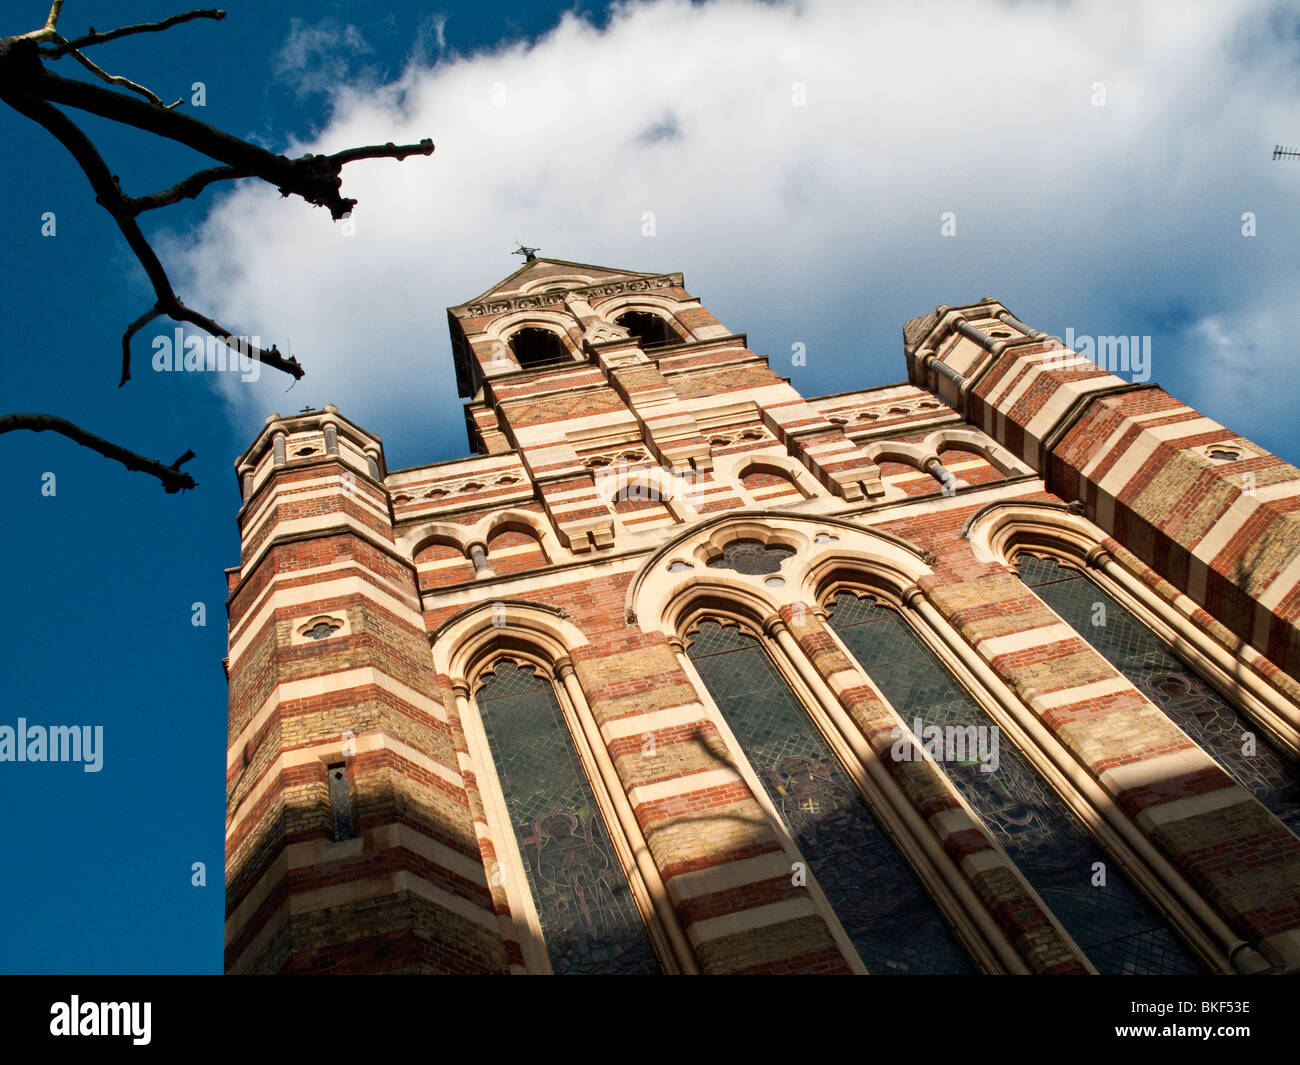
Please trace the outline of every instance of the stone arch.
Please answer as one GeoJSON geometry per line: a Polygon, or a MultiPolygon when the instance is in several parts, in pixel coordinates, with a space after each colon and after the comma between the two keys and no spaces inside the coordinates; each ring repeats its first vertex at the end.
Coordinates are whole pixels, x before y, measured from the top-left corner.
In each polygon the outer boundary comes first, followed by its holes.
{"type": "Polygon", "coordinates": [[[885,583],[900,593],[930,572],[930,557],[900,538],[858,526],[846,520],[761,510],[733,511],[691,529],[663,545],[643,562],[629,585],[625,605],[628,616],[646,630],[659,630],[674,636],[680,631],[681,616],[698,588],[721,604],[729,595],[762,623],[788,604],[815,603],[829,567],[846,563],[881,574],[885,583]],[[791,551],[773,572],[746,574],[713,566],[730,542],[743,540],[791,551]]]}
{"type": "Polygon", "coordinates": [[[924,471],[925,460],[933,455],[933,449],[924,444],[893,440],[875,441],[860,445],[862,451],[873,463],[878,463],[882,460],[897,462],[924,471]]]}
{"type": "Polygon", "coordinates": [[[683,342],[686,338],[682,337],[669,318],[658,312],[639,309],[622,309],[614,318],[614,325],[625,329],[638,343],[644,350],[683,342]]]}
{"type": "Polygon", "coordinates": [[[480,542],[486,546],[495,535],[505,530],[526,531],[537,540],[546,562],[554,562],[567,557],[568,553],[562,546],[549,522],[541,514],[517,508],[511,508],[485,516],[468,529],[471,541],[480,542]]]}
{"type": "Polygon", "coordinates": [[[859,445],[870,461],[878,467],[887,500],[930,493],[934,486],[928,481],[920,481],[917,474],[937,481],[930,468],[938,459],[924,444],[892,440],[885,440],[859,445]],[[905,483],[899,484],[897,478],[902,478],[905,483]]]}
{"type": "Polygon", "coordinates": [[[682,478],[657,465],[630,467],[620,464],[595,470],[595,487],[601,499],[622,517],[634,511],[636,507],[622,507],[618,505],[620,498],[632,503],[649,502],[658,503],[664,514],[677,525],[695,516],[695,509],[687,500],[682,478]]]}
{"type": "Polygon", "coordinates": [[[507,340],[512,333],[526,326],[549,327],[567,337],[574,338],[573,331],[576,327],[576,321],[568,311],[562,307],[557,310],[533,308],[527,308],[500,315],[487,324],[482,335],[489,340],[507,340]]]}
{"type": "Polygon", "coordinates": [[[694,339],[691,331],[678,320],[677,313],[683,302],[674,298],[650,293],[638,292],[607,298],[592,307],[603,319],[612,324],[620,316],[629,312],[640,312],[654,314],[666,321],[670,329],[678,334],[683,341],[694,339]]]}
{"type": "Polygon", "coordinates": [[[756,505],[769,505],[800,501],[809,497],[809,493],[796,476],[781,465],[755,459],[743,465],[740,470],[738,482],[756,505]]]}
{"type": "Polygon", "coordinates": [[[518,574],[545,568],[550,562],[540,541],[532,527],[524,524],[507,522],[496,526],[487,538],[485,560],[488,568],[495,577],[518,574]]]}
{"type": "Polygon", "coordinates": [[[457,544],[445,538],[436,537],[429,540],[413,555],[412,560],[415,567],[418,587],[421,593],[474,581],[477,573],[475,561],[457,544]]]}
{"type": "Polygon", "coordinates": [[[981,562],[1011,565],[1018,550],[1033,547],[1058,560],[1077,567],[1085,563],[1088,553],[1108,539],[1105,533],[1071,506],[1037,501],[1008,501],[994,503],[980,509],[969,519],[961,534],[970,544],[975,557],[981,562]]]}
{"type": "MultiPolygon", "coordinates": [[[[736,454],[714,456],[714,477],[720,479],[727,480],[736,485],[742,484],[742,479],[752,471],[775,474],[786,477],[805,499],[827,494],[825,490],[811,472],[797,459],[787,454],[775,454],[744,452],[736,454]]],[[[755,504],[762,506],[756,499],[755,504]]]]}
{"type": "Polygon", "coordinates": [[[580,336],[575,318],[566,310],[547,310],[535,308],[529,308],[500,316],[489,323],[480,338],[475,341],[477,345],[485,344],[496,354],[489,354],[489,360],[495,359],[498,354],[509,363],[515,360],[509,343],[515,335],[526,328],[546,329],[556,334],[567,352],[572,356],[579,352],[580,336]]]}
{"type": "Polygon", "coordinates": [[[443,542],[454,545],[464,553],[473,539],[468,533],[467,526],[435,521],[422,523],[407,530],[398,540],[395,546],[400,553],[411,559],[428,545],[437,542],[443,542]]]}
{"type": "Polygon", "coordinates": [[[443,522],[425,523],[408,531],[399,541],[397,546],[411,562],[415,570],[417,585],[421,591],[473,581],[477,569],[470,555],[470,541],[466,540],[464,528],[443,522]]]}
{"type": "Polygon", "coordinates": [[[503,599],[481,603],[457,612],[430,635],[435,669],[455,681],[472,682],[494,658],[518,654],[537,664],[551,676],[555,664],[589,642],[563,611],[518,600],[503,599]]]}
{"type": "Polygon", "coordinates": [[[936,430],[928,435],[921,444],[936,458],[945,448],[972,452],[982,457],[1002,474],[1008,476],[1033,473],[1033,471],[1006,448],[977,430],[966,428],[954,428],[950,427],[936,430]]]}
{"type": "Polygon", "coordinates": [[[664,630],[683,640],[703,619],[710,618],[735,626],[752,636],[762,637],[766,620],[775,614],[780,605],[775,597],[767,594],[762,589],[749,587],[725,574],[698,577],[682,585],[665,606],[662,621],[664,630]]]}
{"type": "Polygon", "coordinates": [[[513,331],[507,338],[506,343],[514,362],[523,369],[553,365],[571,358],[573,354],[563,335],[548,327],[529,323],[513,331]]]}

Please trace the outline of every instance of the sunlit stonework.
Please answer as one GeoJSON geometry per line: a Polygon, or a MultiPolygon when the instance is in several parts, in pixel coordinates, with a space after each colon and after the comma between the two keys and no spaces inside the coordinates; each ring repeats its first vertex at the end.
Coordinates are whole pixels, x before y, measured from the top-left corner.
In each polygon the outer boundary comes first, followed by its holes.
{"type": "Polygon", "coordinates": [[[1300,970],[1300,777],[1299,570],[1289,557],[1300,473],[1144,381],[1125,381],[1025,324],[995,299],[937,309],[902,326],[907,382],[809,399],[687,291],[681,273],[643,273],[535,257],[447,316],[472,455],[389,471],[380,438],[333,407],[271,418],[239,460],[241,563],[230,571],[227,969],[231,972],[634,973],[1256,973],[1300,970]]]}

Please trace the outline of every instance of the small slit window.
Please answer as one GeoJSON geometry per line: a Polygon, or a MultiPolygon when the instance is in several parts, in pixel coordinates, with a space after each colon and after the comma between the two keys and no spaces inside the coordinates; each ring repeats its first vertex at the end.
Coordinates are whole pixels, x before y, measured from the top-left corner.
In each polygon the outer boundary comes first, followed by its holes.
{"type": "Polygon", "coordinates": [[[342,841],[355,837],[353,808],[345,763],[337,763],[328,766],[329,794],[335,841],[342,841]]]}

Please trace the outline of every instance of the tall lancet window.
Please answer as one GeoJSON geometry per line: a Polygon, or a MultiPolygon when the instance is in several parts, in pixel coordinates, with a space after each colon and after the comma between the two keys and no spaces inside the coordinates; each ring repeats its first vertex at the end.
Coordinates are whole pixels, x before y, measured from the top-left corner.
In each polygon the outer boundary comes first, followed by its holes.
{"type": "Polygon", "coordinates": [[[1267,741],[1266,737],[1198,675],[1180,661],[1132,613],[1078,571],[1051,561],[1021,554],[1016,562],[1022,579],[1063,620],[1102,655],[1242,786],[1300,836],[1300,770],[1267,741]]]}
{"type": "Polygon", "coordinates": [[[645,927],[549,682],[530,667],[501,659],[493,665],[475,699],[520,852],[551,965],[556,974],[653,974],[661,971],[645,927]]]}
{"type": "Polygon", "coordinates": [[[688,641],[688,655],[731,730],[868,971],[874,974],[933,974],[974,972],[972,965],[916,877],[879,825],[839,762],[757,640],[730,626],[704,620],[688,641]]]}
{"type": "Polygon", "coordinates": [[[923,731],[930,726],[961,728],[965,751],[945,745],[942,753],[960,755],[960,760],[946,760],[941,765],[992,835],[1101,974],[1199,973],[1197,962],[1113,862],[1107,859],[1063,800],[1050,788],[896,611],[871,599],[840,592],[833,603],[830,626],[914,733],[919,719],[923,731]],[[1105,886],[1093,886],[1096,862],[1104,862],[1105,886]]]}

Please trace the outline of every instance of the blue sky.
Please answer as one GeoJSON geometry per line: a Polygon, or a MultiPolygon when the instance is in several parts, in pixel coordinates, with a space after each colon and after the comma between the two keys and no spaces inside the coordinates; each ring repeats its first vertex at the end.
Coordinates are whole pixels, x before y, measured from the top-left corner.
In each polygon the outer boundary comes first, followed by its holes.
{"type": "MultiPolygon", "coordinates": [[[[1270,161],[1273,143],[1300,145],[1300,22],[1294,6],[1247,3],[772,4],[655,2],[575,13],[562,4],[236,3],[226,19],[99,47],[96,59],[174,99],[205,83],[204,121],[286,153],[433,137],[433,158],[359,163],[345,171],[344,192],[360,200],[351,237],[320,212],[257,187],[215,193],[147,219],[183,300],[300,358],[308,375],[296,385],[268,370],[255,383],[149,370],[150,340],[170,323],[137,337],[133,381],[117,389],[120,331],[151,302],[144,278],[68,155],[27,119],[0,109],[8,166],[0,168],[6,411],[48,411],[168,463],[189,447],[198,490],[179,496],[51,434],[0,436],[1,532],[10,570],[1,721],[104,726],[103,771],[73,765],[0,763],[7,873],[0,882],[0,970],[14,972],[220,972],[225,695],[224,568],[238,560],[234,460],[269,413],[329,403],[385,439],[390,469],[455,457],[466,450],[443,313],[517,267],[508,251],[521,239],[558,258],[685,274],[689,288],[809,396],[902,380],[901,322],[936,306],[997,296],[1032,326],[1059,334],[1150,336],[1154,381],[1292,462],[1300,457],[1291,321],[1300,293],[1300,163],[1270,161]],[[207,887],[191,887],[191,863],[206,862],[207,887]],[[790,365],[793,344],[805,345],[807,366],[790,365]],[[43,213],[55,212],[55,236],[41,235],[43,213]],[[944,212],[955,214],[956,235],[941,235],[944,212]],[[206,626],[193,626],[193,603],[205,604],[206,626]],[[55,474],[56,495],[41,494],[44,473],[55,474]]],[[[129,194],[159,189],[204,164],[135,133],[84,122],[129,194]]],[[[64,32],[158,18],[177,10],[151,3],[67,0],[64,32]]],[[[37,28],[46,12],[38,1],[6,4],[5,34],[37,28]]]]}

